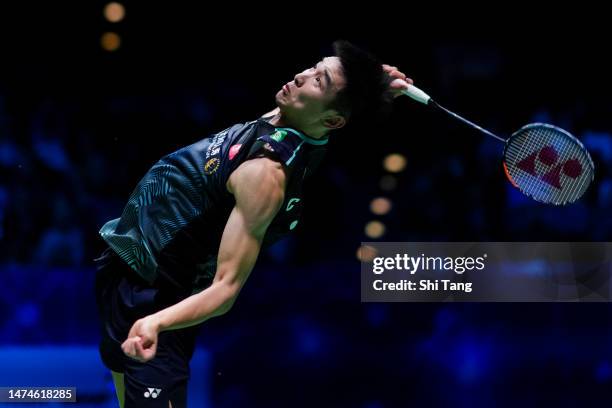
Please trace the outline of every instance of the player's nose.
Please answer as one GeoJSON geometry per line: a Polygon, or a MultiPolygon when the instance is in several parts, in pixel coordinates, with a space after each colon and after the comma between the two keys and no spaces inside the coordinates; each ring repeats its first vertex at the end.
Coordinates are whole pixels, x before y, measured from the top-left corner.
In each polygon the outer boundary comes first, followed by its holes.
{"type": "Polygon", "coordinates": [[[301,86],[303,83],[304,78],[303,77],[304,74],[302,73],[295,75],[294,80],[294,84],[295,82],[296,87],[301,87],[301,86]]]}

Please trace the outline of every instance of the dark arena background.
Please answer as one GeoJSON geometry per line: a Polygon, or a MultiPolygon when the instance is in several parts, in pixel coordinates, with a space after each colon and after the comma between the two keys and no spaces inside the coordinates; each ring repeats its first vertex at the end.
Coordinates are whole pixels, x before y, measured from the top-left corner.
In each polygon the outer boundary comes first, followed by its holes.
{"type": "Polygon", "coordinates": [[[358,250],[362,241],[612,241],[612,115],[609,38],[601,10],[567,10],[563,18],[514,5],[432,12],[381,4],[334,9],[327,3],[302,3],[294,10],[251,10],[237,4],[224,10],[189,2],[122,2],[109,7],[105,1],[3,5],[0,44],[0,365],[0,386],[75,386],[80,407],[116,407],[111,376],[97,355],[98,327],[93,291],[94,259],[104,247],[96,231],[109,219],[118,217],[132,189],[152,164],[162,156],[238,122],[250,121],[273,109],[275,92],[296,74],[330,53],[333,40],[348,39],[402,70],[440,103],[505,137],[529,122],[549,122],[568,130],[587,146],[595,164],[595,181],[579,202],[561,207],[540,204],[524,196],[506,180],[501,163],[502,145],[404,96],[395,100],[393,113],[385,123],[331,136],[329,154],[307,188],[305,212],[295,235],[263,253],[231,313],[203,324],[193,365],[189,393],[191,407],[340,407],[373,408],[448,406],[461,407],[556,407],[607,406],[612,400],[612,308],[606,303],[361,303],[358,250]]]}

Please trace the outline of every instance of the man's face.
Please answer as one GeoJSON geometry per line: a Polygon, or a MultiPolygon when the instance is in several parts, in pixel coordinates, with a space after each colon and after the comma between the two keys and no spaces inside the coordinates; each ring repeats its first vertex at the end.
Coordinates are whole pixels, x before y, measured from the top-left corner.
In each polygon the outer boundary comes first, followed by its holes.
{"type": "Polygon", "coordinates": [[[282,113],[293,125],[303,128],[307,128],[314,125],[321,124],[327,127],[331,120],[333,129],[334,116],[338,116],[337,112],[327,107],[335,99],[336,95],[345,85],[341,64],[338,57],[326,57],[314,66],[296,75],[293,81],[286,84],[276,95],[276,102],[282,113]]]}

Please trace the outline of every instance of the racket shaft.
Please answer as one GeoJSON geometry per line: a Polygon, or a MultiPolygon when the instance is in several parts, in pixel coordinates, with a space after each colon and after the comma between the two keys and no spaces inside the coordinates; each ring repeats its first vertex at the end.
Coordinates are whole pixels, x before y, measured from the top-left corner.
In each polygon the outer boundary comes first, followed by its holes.
{"type": "Polygon", "coordinates": [[[486,134],[487,135],[492,137],[503,142],[506,142],[506,140],[485,129],[478,125],[470,121],[451,111],[438,104],[434,100],[430,100],[429,104],[434,106],[442,110],[450,115],[455,118],[486,134]]]}
{"type": "Polygon", "coordinates": [[[413,85],[408,85],[408,88],[402,91],[402,94],[406,95],[415,100],[426,105],[431,105],[436,107],[442,110],[453,117],[490,136],[503,142],[507,141],[506,140],[481,127],[470,121],[445,108],[438,104],[426,93],[417,87],[413,85]]]}

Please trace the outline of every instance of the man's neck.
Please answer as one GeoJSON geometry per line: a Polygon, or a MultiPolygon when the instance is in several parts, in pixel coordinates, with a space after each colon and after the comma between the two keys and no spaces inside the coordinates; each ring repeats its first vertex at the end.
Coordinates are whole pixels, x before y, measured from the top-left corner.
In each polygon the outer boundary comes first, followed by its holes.
{"type": "Polygon", "coordinates": [[[277,108],[264,115],[264,117],[272,116],[269,123],[276,127],[287,127],[294,128],[300,131],[310,137],[314,139],[319,139],[323,137],[327,134],[327,129],[319,130],[321,129],[307,129],[297,128],[288,123],[283,116],[278,107],[277,108]]]}

